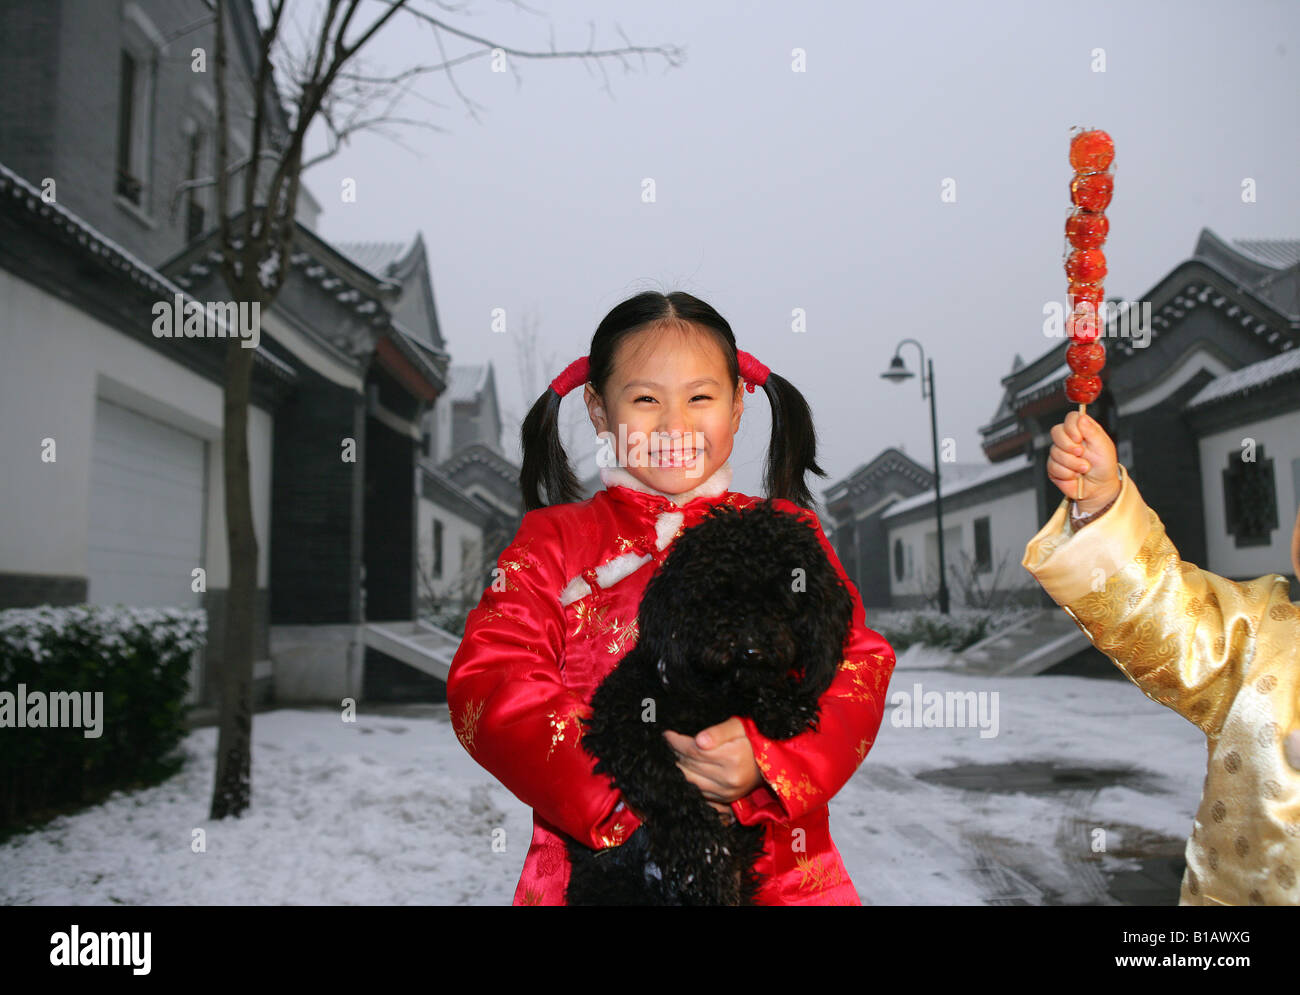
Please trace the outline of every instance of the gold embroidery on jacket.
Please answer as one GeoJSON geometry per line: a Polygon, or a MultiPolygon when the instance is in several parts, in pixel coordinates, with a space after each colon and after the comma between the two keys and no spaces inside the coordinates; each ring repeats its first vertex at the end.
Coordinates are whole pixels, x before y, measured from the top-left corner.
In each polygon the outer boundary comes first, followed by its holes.
{"type": "Polygon", "coordinates": [[[843,883],[843,877],[840,869],[835,863],[825,864],[824,855],[813,856],[803,855],[796,858],[796,864],[801,871],[800,888],[811,885],[811,890],[824,891],[843,883]]]}
{"type": "Polygon", "coordinates": [[[853,689],[841,696],[851,701],[875,701],[875,675],[870,671],[866,670],[867,663],[871,663],[870,659],[840,659],[840,670],[844,670],[853,675],[853,689]]]}
{"type": "Polygon", "coordinates": [[[867,702],[874,702],[882,698],[886,678],[883,667],[868,668],[873,661],[879,661],[880,657],[874,654],[866,659],[856,660],[842,659],[840,668],[852,674],[853,682],[853,689],[843,696],[849,700],[855,700],[867,702]]]}
{"type": "Polygon", "coordinates": [[[616,822],[611,829],[611,835],[602,835],[598,838],[599,848],[603,849],[620,845],[624,842],[624,838],[626,833],[626,827],[620,822],[616,822]]]}
{"type": "Polygon", "coordinates": [[[574,604],[577,623],[571,635],[576,637],[584,634],[584,628],[590,630],[586,634],[588,639],[607,630],[608,625],[605,619],[605,614],[608,609],[608,605],[592,605],[590,601],[583,599],[574,604]]]}
{"type": "Polygon", "coordinates": [[[583,710],[581,705],[572,707],[569,713],[562,716],[555,712],[549,712],[548,716],[553,733],[547,756],[548,760],[559,742],[568,742],[572,745],[577,745],[581,734],[580,718],[583,710]]]}
{"type": "Polygon", "coordinates": [[[637,619],[633,618],[630,622],[624,625],[615,620],[608,631],[612,631],[615,635],[607,645],[607,651],[611,654],[618,654],[627,651],[636,640],[639,634],[637,626],[637,619]]]}
{"type": "Polygon", "coordinates": [[[540,891],[531,887],[525,889],[521,901],[521,905],[530,906],[541,906],[542,895],[540,891]]]}
{"type": "Polygon", "coordinates": [[[480,718],[485,704],[483,701],[477,702],[469,701],[462,713],[459,725],[453,721],[453,729],[458,739],[466,750],[472,754],[477,727],[480,718]]]}
{"type": "Polygon", "coordinates": [[[806,773],[801,774],[798,782],[792,782],[789,774],[783,767],[778,771],[774,770],[767,756],[767,747],[765,743],[755,754],[755,760],[765,780],[789,808],[790,801],[796,801],[801,804],[805,804],[820,793],[819,789],[813,784],[806,773]]]}
{"type": "Polygon", "coordinates": [[[537,565],[536,558],[527,552],[533,541],[531,537],[523,542],[503,552],[499,561],[499,567],[503,571],[502,576],[505,591],[514,591],[519,589],[517,585],[512,584],[511,575],[537,565]],[[508,559],[504,558],[513,549],[516,558],[508,559]]]}
{"type": "Polygon", "coordinates": [[[499,619],[513,622],[531,630],[527,621],[515,615],[509,613],[496,606],[492,606],[484,609],[482,620],[494,620],[499,619]]]}
{"type": "Polygon", "coordinates": [[[858,745],[856,751],[859,764],[863,762],[865,756],[868,751],[872,741],[868,738],[863,738],[858,745]]]}

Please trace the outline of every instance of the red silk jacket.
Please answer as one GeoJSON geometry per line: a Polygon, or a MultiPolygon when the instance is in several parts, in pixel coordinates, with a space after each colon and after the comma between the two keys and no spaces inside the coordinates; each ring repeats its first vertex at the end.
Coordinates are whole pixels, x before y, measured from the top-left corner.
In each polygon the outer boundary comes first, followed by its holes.
{"type": "MultiPolygon", "coordinates": [[[[515,538],[499,557],[497,578],[470,613],[447,679],[447,698],[454,731],[464,748],[534,812],[534,831],[513,904],[564,905],[569,868],[563,833],[595,849],[618,845],[640,825],[606,775],[593,773],[595,759],[580,746],[580,723],[596,687],[636,642],[638,607],[647,582],[665,558],[673,540],[719,502],[743,508],[759,499],[728,490],[733,470],[727,462],[695,489],[671,497],[648,487],[619,466],[600,470],[607,487],[588,500],[527,511],[515,538]]],[[[812,512],[779,498],[776,504],[814,527],[832,565],[848,586],[854,605],[852,627],[837,677],[821,699],[820,728],[783,741],[765,739],[748,717],[742,720],[764,783],[730,807],[742,825],[767,824],[764,850],[756,869],[763,879],[758,904],[861,904],[829,832],[827,804],[860,765],[880,728],[895,654],[882,636],[866,627],[861,599],[812,512]]]]}

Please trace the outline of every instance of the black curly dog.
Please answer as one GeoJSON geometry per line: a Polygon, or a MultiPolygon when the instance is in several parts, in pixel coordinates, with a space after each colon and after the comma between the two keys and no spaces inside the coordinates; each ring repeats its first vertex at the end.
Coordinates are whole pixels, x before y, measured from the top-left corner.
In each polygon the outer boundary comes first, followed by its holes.
{"type": "Polygon", "coordinates": [[[726,825],[679,769],[662,730],[692,735],[734,716],[750,716],[764,737],[784,740],[817,725],[820,698],[835,677],[851,623],[852,597],[828,560],[812,526],[762,500],[744,509],[719,504],[679,537],[645,590],[638,612],[638,642],[595,691],[581,744],[598,760],[595,771],[609,774],[628,804],[644,817],[641,826],[621,845],[595,851],[571,839],[568,846],[572,869],[566,899],[572,905],[752,905],[760,884],[753,869],[763,849],[763,826],[726,825]]]}

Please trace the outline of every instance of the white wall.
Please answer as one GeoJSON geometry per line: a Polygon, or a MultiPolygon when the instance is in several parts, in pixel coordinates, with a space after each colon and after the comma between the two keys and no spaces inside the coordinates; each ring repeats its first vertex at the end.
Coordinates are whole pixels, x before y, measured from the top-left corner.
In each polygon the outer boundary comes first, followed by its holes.
{"type": "MultiPolygon", "coordinates": [[[[1025,545],[1042,524],[1038,522],[1035,492],[1029,488],[977,505],[955,510],[944,507],[945,558],[949,567],[948,582],[951,601],[954,606],[962,605],[962,593],[954,582],[951,566],[963,564],[958,550],[964,551],[973,562],[975,554],[974,520],[984,517],[990,518],[990,537],[993,571],[977,575],[984,592],[989,591],[999,563],[1005,557],[1005,563],[997,577],[997,588],[1001,591],[1035,586],[1035,581],[1021,566],[1025,545]],[[959,539],[953,543],[954,532],[959,532],[959,539]]],[[[900,526],[885,520],[888,537],[889,572],[891,597],[922,595],[924,588],[927,538],[937,535],[932,510],[929,517],[900,526]],[[894,544],[896,539],[902,539],[907,564],[904,579],[899,582],[894,571],[894,544]]],[[[937,570],[930,577],[931,590],[937,587],[937,570]]]]}
{"type": "MultiPolygon", "coordinates": [[[[204,547],[208,589],[224,587],[228,579],[221,464],[222,389],[168,358],[9,273],[0,270],[0,468],[0,570],[16,573],[86,576],[91,462],[96,396],[100,396],[208,440],[208,506],[204,547]],[[41,461],[42,438],[55,439],[57,462],[41,461]]],[[[249,448],[255,531],[259,545],[259,586],[268,582],[272,418],[268,410],[250,407],[249,448]]]]}
{"type": "Polygon", "coordinates": [[[1290,544],[1300,498],[1297,492],[1293,462],[1300,459],[1300,409],[1250,425],[1207,436],[1199,440],[1199,449],[1207,540],[1207,562],[1203,567],[1224,577],[1253,578],[1270,573],[1290,574],[1290,544]],[[1264,458],[1272,460],[1277,504],[1278,527],[1272,534],[1272,543],[1266,546],[1237,547],[1234,537],[1227,533],[1222,471],[1228,467],[1229,454],[1243,452],[1243,439],[1254,438],[1257,448],[1262,446],[1264,458]]]}
{"type": "MultiPolygon", "coordinates": [[[[443,525],[442,548],[442,575],[431,582],[433,587],[440,597],[465,598],[471,605],[477,602],[483,591],[479,581],[483,540],[481,531],[476,525],[422,497],[419,499],[418,522],[418,556],[422,576],[432,573],[433,555],[433,524],[435,516],[443,525]],[[472,582],[465,579],[466,564],[463,554],[467,543],[472,556],[477,555],[472,582]]],[[[422,579],[419,584],[421,597],[425,594],[422,579]]]]}

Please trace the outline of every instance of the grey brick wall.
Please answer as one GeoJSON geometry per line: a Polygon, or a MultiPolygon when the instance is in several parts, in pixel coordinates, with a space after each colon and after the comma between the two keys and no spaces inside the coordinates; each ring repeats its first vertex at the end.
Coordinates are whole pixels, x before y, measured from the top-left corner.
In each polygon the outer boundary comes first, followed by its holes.
{"type": "MultiPolygon", "coordinates": [[[[182,201],[173,212],[171,203],[177,184],[184,180],[188,163],[188,141],[181,127],[188,114],[208,129],[215,129],[215,115],[207,109],[198,94],[214,95],[214,26],[210,9],[202,0],[134,0],[135,4],[170,43],[155,56],[150,179],[143,199],[147,220],[118,203],[114,195],[117,159],[121,52],[128,37],[141,35],[125,12],[127,0],[30,0],[0,5],[0,76],[5,96],[0,108],[0,158],[34,184],[53,177],[58,201],[149,264],[158,265],[181,250],[186,240],[186,215],[182,201]],[[202,46],[209,55],[206,74],[193,73],[191,51],[202,46]]],[[[229,61],[232,122],[246,116],[250,103],[245,63],[233,49],[229,61]]],[[[215,191],[206,191],[209,223],[214,216],[215,191]]],[[[215,140],[208,141],[205,155],[215,152],[215,140]]],[[[233,47],[236,35],[233,29],[226,33],[233,47]]],[[[203,172],[211,173],[210,159],[203,172]]]]}

